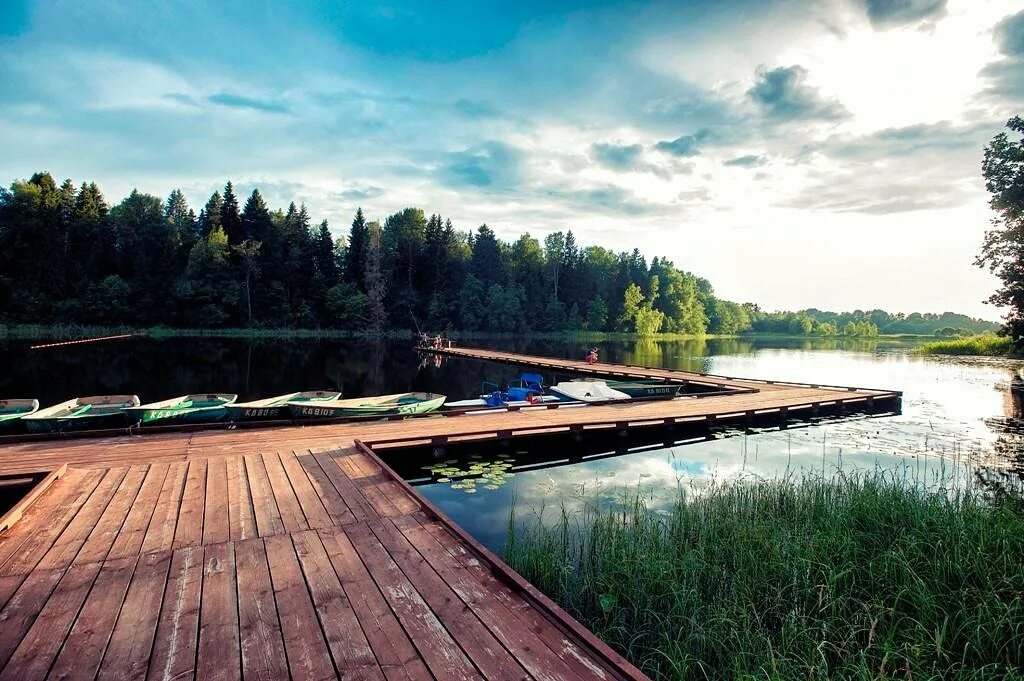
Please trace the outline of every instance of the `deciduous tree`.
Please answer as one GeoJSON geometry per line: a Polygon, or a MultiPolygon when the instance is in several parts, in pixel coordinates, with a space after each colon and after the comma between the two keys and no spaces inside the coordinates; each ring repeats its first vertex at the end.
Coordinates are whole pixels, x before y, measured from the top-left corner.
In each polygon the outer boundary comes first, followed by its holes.
{"type": "Polygon", "coordinates": [[[1008,309],[1005,318],[1007,330],[1018,346],[1024,334],[1024,119],[1016,115],[1005,124],[1016,139],[1004,132],[997,134],[985,149],[982,166],[987,189],[991,196],[989,203],[995,214],[992,220],[993,229],[986,232],[981,250],[975,261],[977,265],[988,269],[1000,279],[1001,287],[989,297],[988,302],[1008,309]]]}

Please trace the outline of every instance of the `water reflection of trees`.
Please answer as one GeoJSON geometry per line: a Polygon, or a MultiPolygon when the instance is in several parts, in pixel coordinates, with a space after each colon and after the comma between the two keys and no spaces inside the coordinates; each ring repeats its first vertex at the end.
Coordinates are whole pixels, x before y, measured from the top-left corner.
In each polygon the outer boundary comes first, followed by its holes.
{"type": "Polygon", "coordinates": [[[1000,386],[1003,390],[1003,416],[986,420],[988,425],[999,433],[993,446],[995,464],[991,466],[979,466],[975,472],[975,478],[979,486],[994,504],[1009,505],[1024,513],[1024,381],[1016,370],[1009,370],[1008,382],[1000,386]]]}
{"type": "Polygon", "coordinates": [[[731,338],[695,338],[672,340],[643,339],[632,341],[620,341],[597,344],[602,351],[602,358],[618,362],[649,366],[661,366],[690,371],[706,373],[710,371],[710,356],[734,356],[751,355],[764,348],[812,351],[823,351],[838,350],[872,352],[878,348],[878,341],[874,339],[794,338],[781,338],[735,337],[731,338]]]}
{"type": "Polygon", "coordinates": [[[234,392],[246,399],[304,390],[336,388],[348,396],[426,390],[465,397],[478,392],[481,380],[507,378],[500,367],[470,362],[422,369],[417,355],[407,343],[372,343],[363,340],[329,339],[141,338],[119,343],[73,346],[44,352],[7,344],[0,349],[6,370],[0,373],[0,396],[30,396],[51,404],[77,395],[135,393],[147,401],[196,392],[234,392]]]}

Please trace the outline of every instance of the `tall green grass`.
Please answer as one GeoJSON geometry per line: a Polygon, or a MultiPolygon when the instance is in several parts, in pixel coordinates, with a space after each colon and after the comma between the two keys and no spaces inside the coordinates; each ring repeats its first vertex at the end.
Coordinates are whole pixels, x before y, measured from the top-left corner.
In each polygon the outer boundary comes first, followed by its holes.
{"type": "Polygon", "coordinates": [[[719,485],[696,497],[682,491],[670,510],[652,514],[636,496],[613,508],[592,508],[579,517],[563,512],[559,522],[520,526],[512,514],[506,557],[508,563],[648,674],[656,678],[733,679],[1019,678],[1024,660],[1024,518],[1008,507],[991,507],[971,492],[927,492],[891,478],[842,478],[719,485]]]}
{"type": "Polygon", "coordinates": [[[1005,356],[1013,354],[1013,347],[1012,340],[1008,337],[989,335],[979,335],[977,336],[933,341],[920,346],[919,351],[924,354],[939,355],[972,355],[1005,356]]]}

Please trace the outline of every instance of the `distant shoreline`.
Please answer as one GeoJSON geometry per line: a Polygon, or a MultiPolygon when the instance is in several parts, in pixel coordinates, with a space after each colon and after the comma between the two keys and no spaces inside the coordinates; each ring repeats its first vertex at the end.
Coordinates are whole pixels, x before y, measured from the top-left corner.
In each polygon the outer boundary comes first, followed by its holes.
{"type": "MultiPolygon", "coordinates": [[[[155,338],[194,337],[227,338],[369,338],[367,333],[346,329],[258,328],[193,328],[106,326],[0,324],[0,338],[34,340],[68,340],[118,334],[133,334],[155,338]]],[[[532,338],[546,340],[576,340],[586,342],[651,340],[656,341],[734,339],[765,340],[822,340],[859,342],[885,340],[921,340],[935,338],[929,335],[901,334],[882,334],[870,336],[831,335],[827,336],[759,333],[723,334],[694,334],[660,333],[645,337],[632,332],[602,332],[576,331],[515,333],[503,332],[467,332],[454,330],[445,332],[455,340],[532,338]]],[[[413,329],[393,329],[384,334],[384,339],[411,340],[417,335],[413,329]]]]}

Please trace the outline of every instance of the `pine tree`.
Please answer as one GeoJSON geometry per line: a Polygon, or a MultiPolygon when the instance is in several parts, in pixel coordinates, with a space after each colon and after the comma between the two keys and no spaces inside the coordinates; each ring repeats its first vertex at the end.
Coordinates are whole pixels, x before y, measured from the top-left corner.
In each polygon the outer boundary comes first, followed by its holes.
{"type": "Polygon", "coordinates": [[[259,263],[262,243],[248,239],[231,248],[236,253],[241,263],[242,270],[245,274],[244,287],[247,323],[252,326],[253,320],[252,290],[260,274],[260,265],[259,263]]]}
{"type": "MultiPolygon", "coordinates": [[[[267,242],[272,228],[272,221],[270,213],[258,189],[254,189],[247,200],[240,217],[241,223],[241,233],[244,240],[267,242]]],[[[231,239],[227,224],[225,224],[225,230],[231,239]]],[[[225,210],[227,210],[228,202],[226,197],[225,202],[225,210]]]]}
{"type": "Polygon", "coordinates": [[[339,275],[334,243],[327,221],[325,219],[319,226],[314,244],[314,262],[316,271],[322,278],[327,288],[335,286],[339,281],[339,275]]]}
{"type": "Polygon", "coordinates": [[[476,331],[481,329],[484,321],[485,301],[485,290],[483,284],[474,274],[470,273],[466,277],[462,289],[462,294],[460,299],[459,318],[460,328],[467,331],[476,331]]]}
{"type": "Polygon", "coordinates": [[[386,329],[387,315],[385,306],[386,284],[381,268],[382,264],[381,229],[377,222],[368,224],[368,238],[366,259],[365,280],[367,302],[368,324],[367,332],[373,337],[382,337],[386,329]]]}
{"type": "MultiPolygon", "coordinates": [[[[310,231],[310,217],[304,205],[299,210],[292,201],[286,214],[280,222],[282,226],[284,279],[288,295],[289,305],[293,310],[301,310],[304,305],[308,306],[311,283],[318,273],[315,269],[315,259],[313,237],[310,231]]],[[[329,289],[336,282],[317,279],[317,285],[323,290],[329,289]]]]}
{"type": "Polygon", "coordinates": [[[649,281],[648,277],[649,273],[646,262],[639,250],[635,248],[629,256],[628,265],[628,273],[630,282],[636,284],[642,288],[649,281]]]}
{"type": "Polygon", "coordinates": [[[555,232],[546,237],[544,243],[544,254],[549,278],[551,294],[557,299],[559,296],[559,288],[561,280],[561,275],[565,262],[565,238],[562,232],[555,232]]]}
{"type": "Polygon", "coordinates": [[[166,202],[164,215],[166,220],[181,234],[192,231],[194,226],[190,221],[190,215],[191,211],[184,195],[180,189],[174,189],[170,193],[166,202]]]}
{"type": "Polygon", "coordinates": [[[223,200],[219,192],[215,191],[211,196],[204,208],[201,211],[199,221],[199,232],[202,237],[207,237],[213,231],[217,229],[222,229],[223,200]]]}
{"type": "Polygon", "coordinates": [[[92,182],[87,185],[83,183],[76,200],[75,210],[79,233],[82,239],[82,247],[77,250],[76,259],[82,262],[82,275],[92,281],[97,281],[115,272],[117,263],[115,249],[116,239],[113,225],[109,217],[109,208],[97,185],[92,182]]]}
{"type": "Polygon", "coordinates": [[[59,191],[58,208],[61,221],[66,225],[70,226],[75,217],[76,191],[73,183],[70,179],[66,179],[62,184],[59,191]]]}
{"type": "Polygon", "coordinates": [[[189,207],[186,198],[180,189],[173,189],[165,202],[164,215],[165,219],[171,228],[177,246],[186,260],[199,236],[194,214],[189,207]]]}
{"type": "MultiPolygon", "coordinates": [[[[290,306],[289,291],[287,285],[287,253],[283,231],[284,216],[278,212],[276,216],[271,214],[258,189],[254,189],[248,198],[241,215],[242,229],[245,239],[239,246],[245,246],[249,250],[255,249],[256,259],[255,266],[243,260],[242,264],[247,274],[247,307],[251,305],[255,312],[251,312],[251,318],[258,318],[261,323],[276,326],[291,326],[293,311],[290,306]]],[[[243,257],[243,250],[236,249],[236,254],[243,257]]],[[[296,312],[301,304],[295,306],[296,312]]]]}
{"type": "Polygon", "coordinates": [[[241,216],[239,212],[239,206],[237,198],[234,192],[232,183],[230,181],[226,183],[220,214],[220,225],[227,236],[229,245],[235,245],[243,241],[246,237],[242,227],[241,216]]]}
{"type": "Polygon", "coordinates": [[[569,229],[565,236],[562,255],[561,291],[559,297],[567,306],[578,305],[580,299],[579,292],[579,277],[580,255],[573,232],[569,229]]]}
{"type": "Polygon", "coordinates": [[[423,258],[424,236],[427,221],[422,209],[407,208],[387,217],[381,234],[383,272],[388,283],[388,306],[391,320],[397,325],[407,325],[411,319],[423,313],[422,290],[426,285],[423,258]]]}
{"type": "Polygon", "coordinates": [[[365,273],[369,234],[367,225],[361,207],[359,207],[352,222],[346,254],[345,267],[345,276],[347,280],[355,284],[360,291],[367,292],[365,280],[365,273]]]}
{"type": "Polygon", "coordinates": [[[164,218],[164,207],[161,198],[133,190],[129,196],[111,210],[111,216],[115,229],[118,260],[118,274],[131,286],[134,311],[133,321],[149,324],[167,316],[173,316],[173,307],[166,298],[166,287],[178,271],[177,247],[172,230],[164,218]]]}
{"type": "Polygon", "coordinates": [[[483,223],[478,229],[474,239],[472,252],[471,271],[486,289],[495,284],[507,281],[507,277],[499,244],[495,234],[487,225],[483,223]]]}

